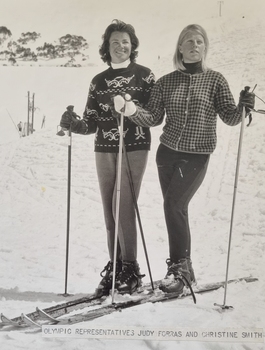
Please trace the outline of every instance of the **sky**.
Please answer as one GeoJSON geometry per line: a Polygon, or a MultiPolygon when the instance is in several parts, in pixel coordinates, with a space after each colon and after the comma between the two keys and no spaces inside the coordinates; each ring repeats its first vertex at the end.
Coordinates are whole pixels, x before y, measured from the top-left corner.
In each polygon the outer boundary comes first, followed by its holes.
{"type": "MultiPolygon", "coordinates": [[[[179,33],[186,25],[193,23],[201,24],[207,30],[207,18],[210,23],[212,18],[226,18],[230,17],[232,22],[243,17],[254,21],[264,15],[265,7],[265,0],[225,0],[221,1],[213,0],[140,0],[129,1],[121,0],[6,0],[0,0],[0,26],[5,26],[11,31],[13,40],[17,40],[22,33],[34,31],[41,34],[41,46],[44,42],[55,43],[62,36],[67,34],[83,36],[88,42],[90,50],[89,54],[91,62],[96,63],[100,61],[98,51],[101,41],[102,34],[113,19],[119,19],[133,25],[140,42],[139,55],[142,64],[146,64],[146,57],[150,56],[151,51],[154,55],[161,56],[170,52],[172,56],[179,33]]],[[[208,33],[210,39],[212,33],[208,33]]],[[[210,29],[212,30],[212,23],[210,29]]]]}
{"type": "MultiPolygon", "coordinates": [[[[113,19],[118,18],[134,25],[137,32],[137,26],[142,27],[143,22],[146,22],[146,32],[150,39],[158,27],[166,27],[172,18],[176,18],[176,27],[181,23],[194,20],[209,17],[219,16],[220,1],[214,0],[136,0],[132,1],[116,0],[43,0],[0,0],[1,7],[0,20],[0,26],[5,26],[10,29],[14,38],[19,37],[22,32],[33,31],[39,32],[44,36],[56,39],[66,34],[82,35],[89,41],[99,41],[102,34],[107,26],[113,19]]],[[[221,7],[221,14],[248,15],[255,12],[260,13],[264,5],[264,0],[223,0],[221,7]]]]}

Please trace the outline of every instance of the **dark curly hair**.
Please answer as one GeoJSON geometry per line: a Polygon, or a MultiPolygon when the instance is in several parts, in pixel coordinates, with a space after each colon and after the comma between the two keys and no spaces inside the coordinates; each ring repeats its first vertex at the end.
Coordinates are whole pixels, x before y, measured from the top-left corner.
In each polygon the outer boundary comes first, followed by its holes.
{"type": "Polygon", "coordinates": [[[139,53],[135,50],[137,49],[139,45],[139,41],[135,33],[134,27],[132,25],[124,23],[124,22],[116,19],[112,21],[112,23],[106,28],[105,32],[102,36],[103,42],[99,50],[100,55],[103,62],[107,62],[107,63],[110,67],[111,63],[111,57],[109,51],[109,40],[112,33],[116,31],[120,32],[124,32],[128,34],[130,37],[131,42],[132,46],[130,58],[130,62],[134,62],[139,53]]]}

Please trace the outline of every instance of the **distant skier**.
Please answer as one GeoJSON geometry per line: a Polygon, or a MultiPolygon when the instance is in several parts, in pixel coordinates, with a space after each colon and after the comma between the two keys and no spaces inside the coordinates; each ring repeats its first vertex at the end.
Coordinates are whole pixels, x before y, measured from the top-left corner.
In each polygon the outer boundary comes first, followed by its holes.
{"type": "Polygon", "coordinates": [[[206,67],[205,59],[209,48],[208,38],[204,29],[198,25],[189,25],[180,33],[174,57],[174,62],[176,70],[160,78],[153,89],[148,103],[146,107],[135,105],[133,101],[126,102],[122,96],[116,96],[114,100],[117,113],[123,107],[128,119],[143,127],[153,127],[166,116],[163,132],[161,136],[156,158],[160,183],[164,200],[164,211],[169,241],[169,257],[167,261],[167,274],[161,286],[162,291],[182,293],[185,284],[189,285],[196,280],[191,263],[191,238],[188,215],[188,204],[202,183],[206,173],[210,156],[216,146],[216,134],[217,114],[227,124],[232,126],[241,123],[243,106],[253,109],[255,100],[254,94],[244,90],[240,93],[239,103],[236,105],[228,84],[223,75],[206,67]]]}
{"type": "Polygon", "coordinates": [[[22,121],[20,121],[17,126],[18,128],[19,134],[21,138],[22,136],[22,131],[23,125],[22,121]]]}
{"type": "MultiPolygon", "coordinates": [[[[95,133],[95,151],[96,165],[104,212],[109,253],[109,261],[101,273],[102,279],[97,289],[104,294],[108,294],[112,287],[115,231],[115,219],[117,174],[116,170],[119,150],[119,131],[117,121],[120,115],[115,112],[112,99],[114,95],[128,92],[136,103],[142,106],[147,104],[151,90],[154,84],[154,75],[150,69],[134,63],[138,54],[136,50],[139,44],[133,26],[115,19],[107,28],[103,36],[103,42],[99,51],[102,60],[108,64],[109,68],[93,78],[90,87],[86,107],[82,120],[77,120],[71,111],[66,111],[61,118],[60,126],[67,129],[71,128],[72,132],[86,135],[95,133]]],[[[115,281],[117,290],[121,293],[133,293],[141,284],[142,277],[137,260],[137,239],[136,218],[133,198],[130,186],[130,180],[123,156],[119,225],[116,270],[115,281]]],[[[149,127],[141,127],[127,119],[124,126],[124,140],[127,153],[132,169],[132,176],[136,197],[138,197],[142,180],[145,170],[151,141],[149,127]]]]}

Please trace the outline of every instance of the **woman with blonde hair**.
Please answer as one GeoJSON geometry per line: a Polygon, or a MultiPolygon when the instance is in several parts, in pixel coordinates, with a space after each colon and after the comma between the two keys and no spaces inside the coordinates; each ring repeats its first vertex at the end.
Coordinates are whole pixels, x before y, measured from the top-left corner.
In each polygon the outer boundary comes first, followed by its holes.
{"type": "Polygon", "coordinates": [[[202,71],[206,70],[206,62],[205,62],[208,51],[209,46],[209,42],[207,34],[205,30],[200,25],[194,24],[190,25],[183,29],[183,30],[179,36],[173,60],[174,67],[178,70],[185,70],[185,66],[183,64],[183,55],[179,49],[186,37],[189,33],[196,33],[202,37],[204,41],[204,51],[202,57],[201,55],[201,59],[202,71]]]}
{"type": "Polygon", "coordinates": [[[228,125],[233,126],[239,124],[242,118],[242,111],[244,106],[254,108],[254,94],[245,91],[241,91],[238,105],[234,100],[228,84],[222,74],[206,67],[206,57],[210,46],[206,32],[200,25],[192,24],[184,28],[179,37],[174,58],[175,70],[159,79],[152,91],[148,104],[144,107],[137,106],[131,101],[124,101],[121,96],[116,96],[115,100],[118,113],[125,105],[125,114],[132,121],[144,127],[154,126],[166,116],[156,158],[158,173],[164,201],[164,211],[168,234],[169,244],[169,259],[167,259],[167,273],[161,286],[162,291],[182,293],[184,286],[196,281],[191,262],[191,236],[189,224],[188,207],[190,201],[204,180],[210,157],[216,146],[217,139],[216,135],[217,115],[228,125]]]}

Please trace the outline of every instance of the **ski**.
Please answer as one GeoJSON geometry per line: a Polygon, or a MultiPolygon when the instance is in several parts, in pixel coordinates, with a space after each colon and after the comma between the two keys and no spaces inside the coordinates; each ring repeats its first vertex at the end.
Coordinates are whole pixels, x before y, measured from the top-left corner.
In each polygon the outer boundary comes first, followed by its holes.
{"type": "MultiPolygon", "coordinates": [[[[165,302],[171,300],[178,299],[182,299],[191,296],[191,292],[187,289],[184,294],[180,295],[177,293],[165,293],[161,291],[158,287],[160,281],[154,281],[155,288],[153,292],[153,290],[143,290],[139,292],[132,295],[129,299],[124,301],[120,301],[116,303],[105,305],[93,310],[89,310],[83,313],[79,313],[65,317],[59,319],[57,325],[71,325],[77,323],[89,321],[112,313],[143,304],[148,303],[165,302]]],[[[215,283],[211,283],[200,285],[198,285],[193,288],[193,292],[196,294],[200,294],[205,293],[216,290],[225,286],[225,282],[219,282],[215,283]]],[[[230,280],[227,282],[230,283],[244,281],[248,283],[258,281],[258,278],[247,277],[246,278],[242,278],[230,280]]]]}
{"type": "MultiPolygon", "coordinates": [[[[93,310],[89,310],[83,313],[78,313],[74,315],[68,315],[64,318],[62,317],[56,325],[71,325],[77,323],[89,321],[93,320],[100,317],[108,315],[117,311],[121,311],[121,310],[133,307],[150,302],[150,303],[163,302],[172,299],[180,298],[179,294],[175,293],[165,293],[157,288],[155,288],[154,292],[149,292],[146,294],[143,292],[138,295],[132,297],[132,299],[122,301],[112,304],[105,305],[93,310]]],[[[180,297],[182,298],[191,295],[189,294],[185,294],[180,297]]]]}
{"type": "MultiPolygon", "coordinates": [[[[13,327],[25,327],[29,326],[33,327],[41,327],[42,324],[63,324],[67,325],[91,320],[121,310],[149,302],[155,303],[160,301],[162,302],[172,299],[183,298],[191,295],[189,291],[181,297],[175,293],[163,293],[159,288],[161,280],[153,281],[154,291],[149,282],[140,287],[136,292],[131,295],[117,295],[117,299],[123,298],[126,300],[115,303],[105,305],[101,303],[108,302],[109,297],[96,294],[92,294],[78,299],[73,300],[50,307],[43,310],[37,307],[34,312],[14,318],[10,319],[1,314],[0,328],[5,328],[6,326],[13,327]],[[92,306],[96,307],[92,310],[89,310],[84,313],[80,313],[75,315],[66,315],[72,312],[90,307],[92,306]],[[68,317],[63,318],[64,314],[68,317]]],[[[225,286],[225,282],[218,282],[214,283],[209,283],[200,285],[196,285],[193,289],[194,293],[197,294],[213,291],[225,286]]],[[[232,283],[243,281],[248,283],[258,281],[258,279],[253,277],[243,277],[245,278],[232,279],[227,282],[232,283]]]]}
{"type": "MultiPolygon", "coordinates": [[[[98,294],[94,293],[88,295],[88,296],[76,299],[49,307],[42,310],[38,308],[33,312],[29,313],[25,315],[33,321],[35,322],[39,320],[43,319],[44,313],[49,316],[55,319],[56,318],[63,315],[75,310],[81,309],[90,306],[97,305],[104,301],[106,297],[98,294]]],[[[22,316],[20,316],[10,319],[1,313],[0,329],[5,326],[24,327],[28,325],[25,321],[22,316]]]]}

